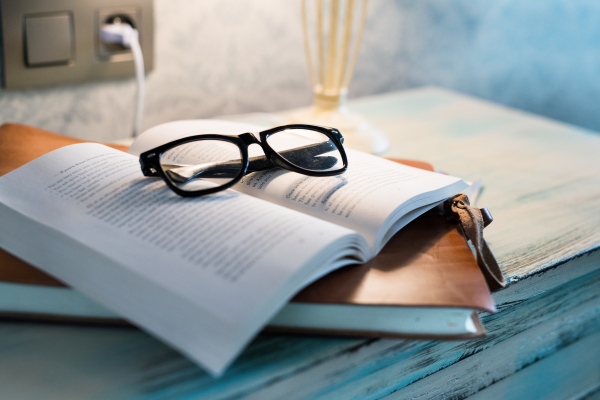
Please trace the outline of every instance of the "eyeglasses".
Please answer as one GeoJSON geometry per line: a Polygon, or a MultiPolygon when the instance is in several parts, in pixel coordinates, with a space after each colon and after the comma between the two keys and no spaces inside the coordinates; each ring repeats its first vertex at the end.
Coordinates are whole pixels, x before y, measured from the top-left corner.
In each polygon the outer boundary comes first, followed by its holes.
{"type": "Polygon", "coordinates": [[[175,193],[187,197],[207,195],[229,188],[241,180],[243,176],[251,172],[262,171],[278,167],[309,176],[331,176],[341,174],[347,169],[348,163],[346,154],[342,145],[343,137],[337,129],[303,124],[295,124],[276,127],[258,133],[260,140],[252,133],[237,135],[206,134],[187,137],[164,144],[141,154],[139,159],[144,176],[160,176],[175,193]],[[249,157],[248,147],[252,144],[258,144],[264,152],[264,156],[249,157]]]}

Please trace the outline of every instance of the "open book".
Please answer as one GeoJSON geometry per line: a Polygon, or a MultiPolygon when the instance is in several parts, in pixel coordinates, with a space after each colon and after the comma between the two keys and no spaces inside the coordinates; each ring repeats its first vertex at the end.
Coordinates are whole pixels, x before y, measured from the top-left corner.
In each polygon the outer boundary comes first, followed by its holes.
{"type": "Polygon", "coordinates": [[[309,177],[277,169],[250,174],[231,190],[200,198],[182,198],[170,191],[161,180],[141,176],[137,154],[180,137],[205,133],[237,134],[258,129],[252,126],[220,121],[181,121],[155,127],[138,138],[127,154],[96,144],[78,144],[56,150],[0,178],[0,218],[3,222],[0,238],[0,247],[53,275],[173,346],[215,375],[220,374],[250,340],[296,292],[314,280],[342,266],[371,259],[396,232],[414,218],[467,186],[461,179],[416,169],[356,151],[348,151],[349,169],[342,176],[321,178],[309,177]]]}
{"type": "MultiPolygon", "coordinates": [[[[412,221],[392,238],[377,256],[368,262],[338,269],[302,289],[269,323],[266,330],[275,331],[339,335],[462,340],[482,336],[485,332],[476,311],[481,310],[495,312],[495,305],[480,269],[456,223],[449,221],[434,209],[412,221]]],[[[127,323],[116,313],[108,309],[42,271],[5,252],[0,250],[0,317],[24,319],[109,324],[127,323]]]]}

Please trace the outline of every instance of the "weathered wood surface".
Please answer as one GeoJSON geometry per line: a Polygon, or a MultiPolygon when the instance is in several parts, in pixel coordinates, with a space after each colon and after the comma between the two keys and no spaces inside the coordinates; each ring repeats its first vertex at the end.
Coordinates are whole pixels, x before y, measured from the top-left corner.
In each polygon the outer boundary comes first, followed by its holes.
{"type": "Polygon", "coordinates": [[[354,102],[353,108],[365,114],[391,138],[391,149],[386,156],[427,160],[437,168],[472,181],[482,177],[485,189],[477,202],[491,209],[495,220],[486,230],[486,238],[506,275],[514,281],[600,246],[600,134],[594,132],[435,88],[427,88],[401,93],[393,93],[354,102]]]}
{"type": "Polygon", "coordinates": [[[600,400],[600,385],[598,385],[597,389],[593,392],[588,394],[577,400],[600,400]]]}
{"type": "Polygon", "coordinates": [[[488,399],[547,399],[547,379],[555,379],[551,389],[565,398],[576,398],[565,394],[576,389],[584,393],[600,384],[600,359],[592,364],[576,358],[555,366],[555,371],[547,376],[531,374],[531,369],[540,370],[536,362],[552,357],[556,351],[577,343],[582,339],[586,340],[590,348],[595,346],[596,356],[600,350],[600,272],[582,277],[558,289],[528,300],[521,304],[489,317],[485,321],[489,331],[488,339],[496,342],[481,352],[472,347],[474,354],[389,396],[389,398],[429,399],[464,398],[486,388],[502,383],[502,391],[492,390],[487,393],[507,393],[506,397],[492,395],[475,398],[488,399]],[[505,381],[515,382],[515,387],[524,383],[521,377],[525,377],[530,388],[517,395],[521,389],[509,393],[505,381]],[[570,371],[578,371],[587,378],[580,382],[572,381],[566,374],[570,371]],[[565,368],[565,374],[559,376],[556,369],[565,368]],[[538,390],[537,395],[532,395],[532,390],[538,390]],[[526,325],[521,328],[514,325],[526,325]]]}
{"type": "Polygon", "coordinates": [[[530,299],[484,319],[489,335],[479,340],[458,342],[429,342],[390,340],[362,340],[268,336],[258,338],[222,379],[215,381],[166,346],[135,329],[79,327],[47,324],[0,323],[0,391],[8,398],[36,398],[53,399],[76,398],[138,398],[143,399],[176,398],[211,399],[243,398],[257,399],[340,398],[375,399],[389,395],[395,398],[440,399],[450,397],[461,398],[530,366],[557,350],[600,331],[600,271],[580,278],[557,289],[530,299]]]}
{"type": "Polygon", "coordinates": [[[501,312],[483,318],[490,335],[484,339],[462,342],[432,342],[281,336],[259,336],[221,380],[214,380],[173,351],[137,329],[6,322],[0,323],[0,398],[172,399],[231,398],[279,399],[316,398],[405,398],[407,394],[444,398],[451,394],[460,399],[497,381],[536,365],[536,360],[550,357],[558,348],[584,340],[597,344],[600,308],[599,250],[600,238],[600,135],[436,89],[426,89],[374,97],[354,102],[354,107],[391,135],[392,147],[389,156],[423,159],[448,172],[471,180],[482,178],[486,187],[478,203],[491,208],[495,221],[486,231],[486,237],[512,285],[495,295],[501,304],[501,312]]]}
{"type": "Polygon", "coordinates": [[[590,388],[597,388],[600,383],[600,352],[600,333],[597,333],[559,351],[547,358],[540,361],[530,368],[525,369],[500,382],[488,387],[471,397],[470,400],[508,399],[538,399],[550,400],[579,399],[589,393],[590,388]]]}

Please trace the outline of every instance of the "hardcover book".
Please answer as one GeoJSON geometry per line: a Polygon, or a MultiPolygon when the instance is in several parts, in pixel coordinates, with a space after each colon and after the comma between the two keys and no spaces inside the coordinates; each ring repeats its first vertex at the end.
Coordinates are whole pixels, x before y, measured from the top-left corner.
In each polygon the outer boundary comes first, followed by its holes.
{"type": "MultiPolygon", "coordinates": [[[[98,144],[84,143],[60,148],[21,166],[52,148],[37,149],[34,143],[26,152],[13,151],[21,139],[12,137],[10,131],[19,128],[13,124],[2,127],[0,144],[12,157],[2,160],[0,184],[0,247],[85,294],[106,309],[164,340],[217,376],[270,320],[273,327],[294,327],[300,329],[358,333],[395,331],[382,317],[373,318],[391,305],[404,305],[405,319],[419,320],[409,309],[426,306],[439,312],[445,308],[463,312],[452,324],[464,324],[467,334],[480,332],[473,309],[494,310],[488,291],[476,302],[469,302],[466,295],[459,299],[460,284],[451,303],[425,296],[423,300],[400,304],[407,298],[395,298],[376,276],[387,273],[380,263],[361,271],[358,267],[345,268],[371,278],[354,289],[328,290],[320,283],[335,276],[331,274],[298,295],[288,307],[283,306],[302,288],[342,266],[366,262],[374,258],[402,227],[468,185],[459,179],[406,166],[356,151],[348,151],[350,167],[344,175],[325,178],[308,177],[278,169],[250,174],[231,190],[200,198],[181,198],[167,189],[162,181],[141,176],[137,155],[161,143],[194,134],[211,133],[234,134],[252,130],[256,127],[221,121],[180,121],[153,128],[139,137],[127,153],[98,144]],[[322,325],[333,316],[352,310],[357,317],[354,326],[345,326],[342,318],[334,324],[322,325]],[[378,299],[360,288],[379,285],[383,296],[378,299]],[[393,299],[387,306],[381,299],[393,299]]],[[[473,260],[475,281],[485,284],[473,260]]],[[[342,275],[336,279],[356,284],[356,279],[342,275]]],[[[463,252],[472,258],[465,242],[463,252]]]]}

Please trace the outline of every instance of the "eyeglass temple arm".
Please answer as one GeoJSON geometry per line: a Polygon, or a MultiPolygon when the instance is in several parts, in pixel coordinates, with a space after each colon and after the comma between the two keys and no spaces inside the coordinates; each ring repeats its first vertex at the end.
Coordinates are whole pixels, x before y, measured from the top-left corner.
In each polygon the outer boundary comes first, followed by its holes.
{"type": "MultiPolygon", "coordinates": [[[[337,146],[330,141],[308,145],[292,149],[279,152],[278,153],[289,162],[293,164],[300,164],[303,159],[308,156],[316,156],[330,151],[337,146]]],[[[249,159],[248,173],[253,172],[261,171],[277,167],[264,156],[257,156],[249,159]]]]}
{"type": "MultiPolygon", "coordinates": [[[[174,167],[166,170],[166,174],[175,182],[182,183],[190,180],[194,178],[234,178],[240,171],[240,161],[226,161],[217,163],[207,163],[199,165],[174,167]]],[[[307,156],[313,156],[325,153],[331,150],[335,145],[329,142],[309,145],[279,152],[280,155],[293,164],[299,164],[307,156]]],[[[249,159],[249,165],[247,173],[268,170],[278,166],[268,160],[266,156],[257,156],[249,159]]],[[[337,161],[335,157],[327,157],[327,159],[332,158],[333,166],[337,161]]],[[[329,160],[322,160],[326,162],[329,160]]]]}

